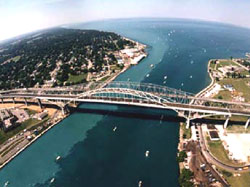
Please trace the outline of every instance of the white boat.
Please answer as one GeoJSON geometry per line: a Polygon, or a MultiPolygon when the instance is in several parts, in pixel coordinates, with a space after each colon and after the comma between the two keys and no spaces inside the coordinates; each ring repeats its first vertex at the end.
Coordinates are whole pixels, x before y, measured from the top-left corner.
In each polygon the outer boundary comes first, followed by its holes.
{"type": "Polygon", "coordinates": [[[164,81],[163,84],[166,84],[166,81],[164,81]]]}
{"type": "Polygon", "coordinates": [[[56,162],[57,161],[61,159],[61,156],[57,156],[56,158],[56,162]]]}
{"type": "Polygon", "coordinates": [[[146,77],[149,77],[150,75],[151,74],[147,74],[146,77]]]}
{"type": "Polygon", "coordinates": [[[193,78],[191,74],[190,76],[191,80],[193,78]]]}
{"type": "Polygon", "coordinates": [[[149,153],[148,149],[145,153],[145,156],[148,157],[149,155],[149,153]]]}
{"type": "Polygon", "coordinates": [[[115,132],[117,128],[116,125],[113,129],[114,133],[115,132]]]}
{"type": "Polygon", "coordinates": [[[52,178],[50,181],[50,183],[53,183],[55,180],[55,178],[52,178]]]}
{"type": "Polygon", "coordinates": [[[139,180],[138,187],[142,187],[142,181],[140,181],[139,180]]]}
{"type": "Polygon", "coordinates": [[[6,181],[4,185],[4,187],[8,186],[9,185],[9,181],[6,181]]]}
{"type": "Polygon", "coordinates": [[[150,66],[151,68],[154,67],[154,64],[151,64],[150,66]]]}
{"type": "Polygon", "coordinates": [[[164,76],[165,81],[167,78],[167,76],[164,76]]]}
{"type": "Polygon", "coordinates": [[[181,86],[184,86],[184,83],[181,83],[181,86]]]}

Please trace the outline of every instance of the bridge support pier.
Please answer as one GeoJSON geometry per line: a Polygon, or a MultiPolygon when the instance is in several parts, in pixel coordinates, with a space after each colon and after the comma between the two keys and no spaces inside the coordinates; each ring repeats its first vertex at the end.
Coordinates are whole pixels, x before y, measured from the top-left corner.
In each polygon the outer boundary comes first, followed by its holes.
{"type": "Polygon", "coordinates": [[[27,100],[28,99],[24,98],[25,105],[28,106],[27,100]]]}
{"type": "Polygon", "coordinates": [[[37,99],[39,107],[42,109],[42,104],[40,99],[37,99]]]}
{"type": "Polygon", "coordinates": [[[190,127],[190,118],[187,118],[186,123],[186,129],[189,129],[190,127]]]}
{"type": "Polygon", "coordinates": [[[229,120],[230,117],[228,116],[224,124],[224,128],[227,128],[229,120]]]}
{"type": "Polygon", "coordinates": [[[1,101],[3,105],[4,103],[4,99],[2,97],[1,101]]]}
{"type": "Polygon", "coordinates": [[[250,119],[250,118],[249,118],[246,123],[245,125],[245,129],[247,129],[249,125],[250,119]]]}
{"type": "Polygon", "coordinates": [[[13,98],[13,104],[16,104],[15,99],[13,96],[12,100],[13,98]]]}
{"type": "Polygon", "coordinates": [[[65,115],[66,115],[68,111],[67,108],[67,106],[63,106],[62,108],[61,106],[62,114],[65,115]]]}

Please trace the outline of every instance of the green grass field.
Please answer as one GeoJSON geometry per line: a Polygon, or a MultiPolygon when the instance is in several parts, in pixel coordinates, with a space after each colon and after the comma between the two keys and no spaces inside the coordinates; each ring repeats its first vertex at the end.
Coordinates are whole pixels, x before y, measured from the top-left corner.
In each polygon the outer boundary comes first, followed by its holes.
{"type": "MultiPolygon", "coordinates": [[[[229,177],[228,177],[225,175],[223,175],[226,180],[227,180],[231,187],[245,187],[249,186],[250,182],[250,173],[241,173],[240,176],[233,176],[233,175],[229,177]]],[[[222,173],[221,171],[220,173],[222,173]]]]}
{"type": "MultiPolygon", "coordinates": [[[[218,82],[221,86],[226,85],[224,84],[229,84],[233,85],[233,86],[237,92],[241,92],[243,95],[243,96],[246,100],[246,102],[249,102],[250,100],[250,86],[247,85],[247,84],[249,80],[250,79],[245,78],[239,79],[228,78],[224,79],[218,82]]],[[[222,92],[228,92],[227,95],[232,94],[228,91],[221,91],[219,94],[222,92]]],[[[225,101],[227,98],[226,96],[225,101]]],[[[226,94],[224,93],[222,93],[222,94],[226,94]]]]}
{"type": "Polygon", "coordinates": [[[227,151],[225,150],[223,146],[221,141],[220,140],[218,141],[211,141],[209,137],[207,139],[210,152],[219,160],[224,163],[227,164],[234,166],[241,166],[245,164],[243,164],[234,162],[233,160],[229,159],[227,151]]]}
{"type": "Polygon", "coordinates": [[[101,82],[103,82],[109,79],[111,76],[107,76],[103,77],[100,81],[101,82]]]}
{"type": "Polygon", "coordinates": [[[217,69],[218,71],[218,68],[231,65],[239,67],[240,66],[232,61],[233,60],[227,59],[220,59],[218,64],[217,65],[216,71],[217,69]]]}
{"type": "Polygon", "coordinates": [[[191,128],[187,129],[186,128],[186,123],[180,123],[181,128],[183,132],[183,137],[184,139],[188,139],[191,138],[191,128]]]}
{"type": "Polygon", "coordinates": [[[70,74],[68,79],[67,82],[71,83],[76,83],[74,84],[78,83],[81,83],[84,79],[85,81],[87,77],[87,73],[85,74],[76,75],[72,75],[70,74]]]}

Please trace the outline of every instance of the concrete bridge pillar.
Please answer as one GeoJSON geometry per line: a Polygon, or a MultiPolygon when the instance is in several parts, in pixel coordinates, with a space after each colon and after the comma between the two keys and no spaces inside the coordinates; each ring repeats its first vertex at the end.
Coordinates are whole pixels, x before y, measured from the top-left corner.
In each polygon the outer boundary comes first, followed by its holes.
{"type": "Polygon", "coordinates": [[[186,129],[189,129],[190,127],[190,118],[187,118],[186,123],[186,129]]]}
{"type": "Polygon", "coordinates": [[[13,96],[12,100],[13,98],[13,104],[16,104],[15,99],[13,96]]]}
{"type": "Polygon", "coordinates": [[[250,119],[250,118],[249,118],[246,123],[245,125],[245,129],[247,129],[249,125],[250,119]]]}
{"type": "Polygon", "coordinates": [[[65,106],[62,106],[61,108],[63,116],[64,115],[66,115],[68,111],[67,108],[66,104],[65,106]]]}
{"type": "Polygon", "coordinates": [[[42,103],[40,99],[37,99],[39,107],[42,109],[42,103]]]}
{"type": "Polygon", "coordinates": [[[63,115],[67,114],[65,112],[65,108],[63,107],[61,107],[62,113],[63,115]]]}
{"type": "Polygon", "coordinates": [[[25,105],[28,106],[27,100],[28,99],[24,98],[25,105]]]}
{"type": "Polygon", "coordinates": [[[229,120],[230,117],[228,116],[224,124],[224,128],[228,128],[227,127],[229,120]]]}

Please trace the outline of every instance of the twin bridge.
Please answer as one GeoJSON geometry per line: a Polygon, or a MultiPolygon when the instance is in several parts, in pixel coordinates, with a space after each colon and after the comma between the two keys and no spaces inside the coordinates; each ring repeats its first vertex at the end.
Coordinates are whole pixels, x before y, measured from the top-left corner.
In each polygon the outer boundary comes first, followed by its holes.
{"type": "MultiPolygon", "coordinates": [[[[171,88],[148,83],[126,82],[114,82],[106,83],[92,82],[94,83],[83,84],[67,87],[45,88],[29,88],[0,91],[0,99],[4,102],[11,100],[14,102],[21,101],[27,104],[27,101],[36,100],[41,108],[43,103],[47,103],[54,104],[60,107],[64,113],[67,106],[71,103],[101,103],[136,106],[172,110],[176,111],[178,115],[186,118],[186,127],[190,128],[190,120],[212,116],[221,115],[226,117],[224,128],[227,127],[229,120],[232,115],[250,117],[250,108],[250,103],[234,102],[212,99],[196,97],[194,94],[171,88]]],[[[245,129],[249,126],[250,118],[249,118],[245,125],[245,129]]]]}

